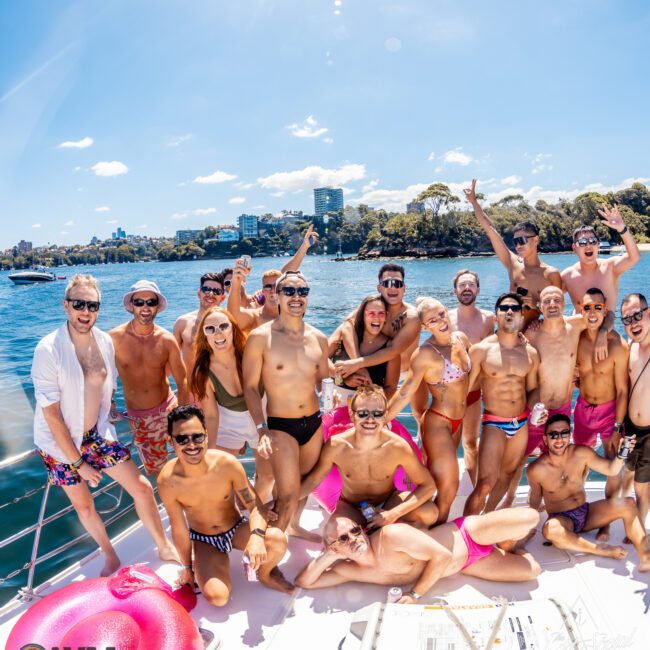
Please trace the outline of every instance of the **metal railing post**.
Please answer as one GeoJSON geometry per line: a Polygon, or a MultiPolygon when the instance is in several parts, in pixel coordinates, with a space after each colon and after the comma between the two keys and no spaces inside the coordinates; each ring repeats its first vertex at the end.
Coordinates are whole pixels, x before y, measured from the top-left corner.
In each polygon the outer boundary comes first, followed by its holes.
{"type": "Polygon", "coordinates": [[[38,549],[46,507],[50,486],[49,481],[45,488],[40,508],[36,531],[35,532],[32,552],[30,562],[27,584],[24,588],[20,590],[20,599],[24,602],[30,602],[33,598],[33,591],[32,587],[38,553],[38,549]]]}

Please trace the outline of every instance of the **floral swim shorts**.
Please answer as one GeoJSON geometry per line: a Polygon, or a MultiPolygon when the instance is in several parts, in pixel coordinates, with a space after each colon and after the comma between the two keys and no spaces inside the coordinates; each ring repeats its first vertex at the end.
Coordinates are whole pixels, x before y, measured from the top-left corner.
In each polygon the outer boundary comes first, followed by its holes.
{"type": "MultiPolygon", "coordinates": [[[[97,470],[109,469],[131,458],[129,450],[118,441],[112,441],[101,437],[95,426],[84,434],[80,451],[83,460],[97,470]]],[[[58,461],[43,451],[39,449],[39,453],[48,473],[48,481],[51,485],[64,486],[71,486],[81,483],[82,479],[77,470],[69,464],[58,461]]]]}

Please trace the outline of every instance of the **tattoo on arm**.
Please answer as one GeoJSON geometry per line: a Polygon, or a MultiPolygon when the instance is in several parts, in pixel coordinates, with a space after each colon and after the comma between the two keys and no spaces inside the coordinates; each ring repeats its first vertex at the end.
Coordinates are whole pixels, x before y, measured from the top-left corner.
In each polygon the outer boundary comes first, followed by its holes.
{"type": "Polygon", "coordinates": [[[248,504],[255,501],[254,497],[251,491],[248,487],[246,487],[239,491],[238,493],[243,503],[248,504]]]}

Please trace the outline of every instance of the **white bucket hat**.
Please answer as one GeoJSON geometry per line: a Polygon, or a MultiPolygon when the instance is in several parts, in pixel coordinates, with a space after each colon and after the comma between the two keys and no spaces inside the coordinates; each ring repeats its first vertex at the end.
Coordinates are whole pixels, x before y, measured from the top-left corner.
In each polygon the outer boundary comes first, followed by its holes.
{"type": "Polygon", "coordinates": [[[158,314],[162,313],[166,308],[168,303],[166,298],[160,291],[156,283],[148,280],[140,280],[132,285],[129,292],[126,293],[123,298],[123,303],[124,307],[128,312],[133,313],[132,297],[139,292],[151,292],[156,294],[159,300],[158,314]]]}

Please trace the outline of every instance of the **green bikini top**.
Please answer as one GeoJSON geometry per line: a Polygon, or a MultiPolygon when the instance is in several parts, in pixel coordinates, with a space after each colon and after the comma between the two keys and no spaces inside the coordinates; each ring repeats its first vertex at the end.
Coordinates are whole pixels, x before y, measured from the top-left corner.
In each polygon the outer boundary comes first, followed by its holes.
{"type": "MultiPolygon", "coordinates": [[[[209,376],[217,403],[226,409],[237,412],[244,412],[248,410],[243,393],[241,396],[233,396],[229,393],[227,391],[223,385],[213,372],[210,369],[209,376]]],[[[260,395],[264,396],[264,388],[262,383],[260,380],[259,389],[260,395]]]]}

